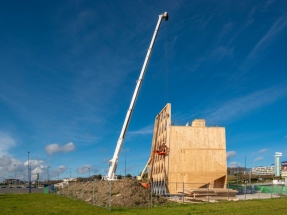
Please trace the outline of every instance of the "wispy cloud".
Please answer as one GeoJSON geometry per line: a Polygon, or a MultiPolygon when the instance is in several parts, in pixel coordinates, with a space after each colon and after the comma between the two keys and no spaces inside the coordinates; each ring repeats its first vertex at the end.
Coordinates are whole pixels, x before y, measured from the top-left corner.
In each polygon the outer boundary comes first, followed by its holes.
{"type": "Polygon", "coordinates": [[[247,58],[249,59],[247,60],[252,60],[257,54],[259,52],[266,48],[271,41],[287,26],[287,22],[286,15],[279,17],[274,23],[268,31],[261,39],[256,45],[250,53],[247,58]]]}
{"type": "Polygon", "coordinates": [[[241,72],[241,76],[245,73],[252,67],[257,64],[259,60],[263,55],[263,51],[265,51],[268,47],[281,32],[281,31],[287,27],[287,16],[283,15],[276,20],[264,36],[259,40],[255,46],[248,55],[241,66],[240,67],[241,72]]]}
{"type": "Polygon", "coordinates": [[[128,148],[123,149],[125,148],[121,149],[121,152],[129,152],[131,150],[128,148]]]}
{"type": "Polygon", "coordinates": [[[231,158],[236,156],[236,152],[234,151],[229,151],[225,154],[227,155],[227,160],[229,160],[231,158]]]}
{"type": "Polygon", "coordinates": [[[262,156],[259,157],[253,160],[253,162],[255,162],[260,161],[264,159],[262,156]]]}
{"type": "Polygon", "coordinates": [[[211,56],[219,61],[223,59],[225,57],[231,57],[233,56],[234,48],[234,47],[229,48],[221,46],[217,48],[211,52],[211,56]]]}
{"type": "Polygon", "coordinates": [[[253,152],[252,155],[261,154],[265,153],[267,150],[267,148],[263,148],[265,149],[262,149],[256,152],[253,152]]]}
{"type": "Polygon", "coordinates": [[[287,94],[287,88],[285,87],[274,87],[266,89],[257,91],[248,95],[241,97],[236,98],[229,101],[228,101],[216,110],[211,113],[206,117],[210,121],[229,121],[227,120],[243,117],[253,111],[259,108],[270,104],[275,102],[283,97],[287,94]]]}
{"type": "Polygon", "coordinates": [[[60,146],[57,144],[56,143],[47,145],[45,148],[46,152],[50,155],[51,155],[58,152],[67,152],[74,151],[75,149],[75,147],[73,143],[71,142],[68,143],[62,146],[60,146]]]}
{"type": "Polygon", "coordinates": [[[260,151],[258,152],[259,154],[263,153],[267,151],[266,147],[265,149],[258,150],[260,151]]]}
{"type": "Polygon", "coordinates": [[[141,135],[152,134],[153,132],[153,126],[151,125],[149,126],[148,126],[136,131],[129,131],[128,134],[133,135],[139,135],[137,134],[141,135]]]}

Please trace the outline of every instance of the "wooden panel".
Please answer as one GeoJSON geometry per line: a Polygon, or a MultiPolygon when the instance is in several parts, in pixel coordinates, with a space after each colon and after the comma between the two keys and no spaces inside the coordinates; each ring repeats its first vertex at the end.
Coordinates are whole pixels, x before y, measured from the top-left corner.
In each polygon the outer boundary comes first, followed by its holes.
{"type": "Polygon", "coordinates": [[[155,154],[150,165],[149,172],[149,178],[155,182],[158,181],[164,181],[168,183],[168,192],[175,193],[178,183],[189,183],[191,187],[201,187],[209,183],[217,187],[223,187],[226,182],[227,167],[226,166],[226,148],[225,127],[206,127],[203,119],[193,121],[191,126],[171,126],[171,105],[167,104],[163,109],[156,117],[155,122],[153,139],[151,153],[163,142],[169,147],[169,154],[165,156],[155,154]]]}
{"type": "Polygon", "coordinates": [[[170,119],[171,117],[171,105],[168,103],[160,112],[156,117],[155,120],[154,130],[151,151],[151,156],[152,158],[151,163],[149,167],[148,177],[154,181],[165,181],[166,179],[168,167],[168,163],[166,157],[166,156],[154,153],[162,143],[165,143],[168,148],[170,148],[169,143],[169,137],[171,121],[170,119]]]}

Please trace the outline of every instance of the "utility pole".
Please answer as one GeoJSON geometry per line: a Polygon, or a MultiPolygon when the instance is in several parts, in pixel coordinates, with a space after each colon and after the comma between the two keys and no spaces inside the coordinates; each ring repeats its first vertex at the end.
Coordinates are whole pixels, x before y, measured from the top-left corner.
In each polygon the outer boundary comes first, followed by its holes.
{"type": "Polygon", "coordinates": [[[238,188],[238,161],[237,164],[237,176],[236,174],[237,178],[237,190],[238,188]]]}
{"type": "Polygon", "coordinates": [[[16,186],[16,165],[14,163],[15,175],[14,183],[16,186]]]}
{"type": "Polygon", "coordinates": [[[47,180],[49,183],[49,167],[51,166],[47,166],[47,180]]]}
{"type": "Polygon", "coordinates": [[[28,181],[29,193],[31,193],[31,179],[30,168],[29,155],[30,152],[28,150],[28,181]]]}
{"type": "Polygon", "coordinates": [[[244,184],[246,179],[245,173],[246,175],[246,156],[244,156],[245,160],[245,164],[244,177],[244,184]]]}

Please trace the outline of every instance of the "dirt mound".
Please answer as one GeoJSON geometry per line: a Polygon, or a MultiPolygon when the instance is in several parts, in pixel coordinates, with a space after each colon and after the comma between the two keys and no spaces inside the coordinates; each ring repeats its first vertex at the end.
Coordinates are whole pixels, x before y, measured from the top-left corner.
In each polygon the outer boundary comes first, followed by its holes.
{"type": "MultiPolygon", "coordinates": [[[[115,181],[100,181],[78,182],[70,182],[69,185],[59,191],[59,194],[67,196],[71,198],[80,199],[85,201],[89,203],[105,207],[110,205],[114,206],[137,207],[146,207],[150,206],[151,192],[150,190],[143,187],[139,181],[131,179],[122,179],[115,181]]],[[[152,203],[155,205],[163,204],[167,201],[164,197],[158,196],[153,195],[152,199],[152,203]]]]}

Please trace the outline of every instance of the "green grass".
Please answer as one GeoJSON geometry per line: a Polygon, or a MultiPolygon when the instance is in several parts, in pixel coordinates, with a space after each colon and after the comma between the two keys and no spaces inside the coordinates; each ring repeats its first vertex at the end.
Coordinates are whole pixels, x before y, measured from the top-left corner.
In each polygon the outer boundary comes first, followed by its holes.
{"type": "Polygon", "coordinates": [[[106,209],[90,205],[84,202],[50,194],[6,194],[4,195],[0,195],[0,214],[10,215],[11,214],[27,214],[32,215],[55,214],[86,214],[84,215],[95,214],[99,215],[108,214],[114,215],[121,214],[133,215],[131,214],[156,215],[171,215],[208,214],[259,214],[261,215],[266,214],[270,215],[283,214],[287,214],[287,198],[243,201],[235,202],[224,202],[208,204],[187,204],[175,206],[155,207],[151,209],[139,209],[113,208],[112,212],[106,209]]]}

